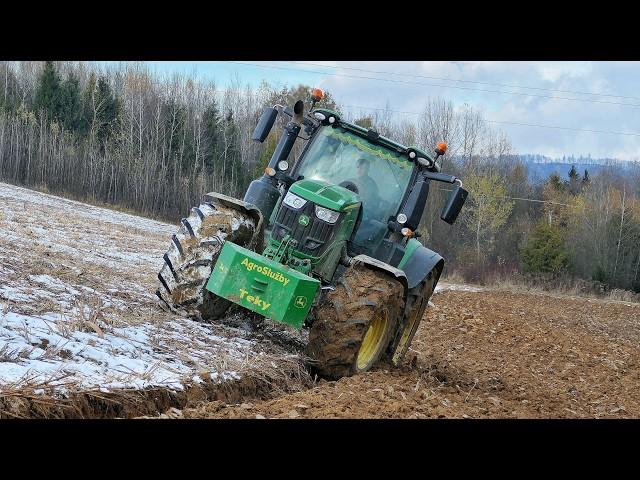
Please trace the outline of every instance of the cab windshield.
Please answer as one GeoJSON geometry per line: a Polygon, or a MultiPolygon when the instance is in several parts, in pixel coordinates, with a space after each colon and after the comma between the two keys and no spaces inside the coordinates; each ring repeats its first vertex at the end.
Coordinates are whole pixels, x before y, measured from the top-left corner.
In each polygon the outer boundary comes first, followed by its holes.
{"type": "Polygon", "coordinates": [[[340,127],[323,127],[306,153],[304,160],[297,173],[307,179],[313,179],[349,187],[348,182],[355,184],[363,205],[364,217],[373,217],[386,223],[389,217],[395,215],[399,207],[411,177],[413,166],[404,155],[382,146],[376,145],[340,127]]]}

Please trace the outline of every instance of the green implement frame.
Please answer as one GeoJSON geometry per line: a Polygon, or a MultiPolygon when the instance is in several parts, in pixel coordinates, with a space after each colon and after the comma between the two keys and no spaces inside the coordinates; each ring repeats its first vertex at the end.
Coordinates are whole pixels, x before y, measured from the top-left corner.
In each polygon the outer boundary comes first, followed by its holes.
{"type": "Polygon", "coordinates": [[[225,243],[205,288],[213,293],[273,320],[285,323],[299,329],[307,316],[320,285],[319,281],[280,263],[271,260],[259,254],[230,242],[225,243]]]}

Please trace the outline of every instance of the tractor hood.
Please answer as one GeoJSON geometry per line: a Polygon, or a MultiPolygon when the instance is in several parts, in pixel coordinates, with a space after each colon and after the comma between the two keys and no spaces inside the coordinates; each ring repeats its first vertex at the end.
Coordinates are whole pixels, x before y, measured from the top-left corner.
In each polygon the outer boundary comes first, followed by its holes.
{"type": "Polygon", "coordinates": [[[351,191],[343,187],[318,180],[304,179],[293,184],[290,188],[291,192],[316,204],[335,211],[344,211],[357,206],[360,202],[358,195],[351,191]]]}

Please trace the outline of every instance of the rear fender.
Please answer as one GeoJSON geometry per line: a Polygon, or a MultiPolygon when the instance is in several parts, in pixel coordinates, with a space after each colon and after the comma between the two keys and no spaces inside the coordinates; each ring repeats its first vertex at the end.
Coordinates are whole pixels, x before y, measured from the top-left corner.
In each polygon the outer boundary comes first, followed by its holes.
{"type": "Polygon", "coordinates": [[[202,196],[202,201],[206,203],[217,204],[227,208],[231,208],[240,211],[249,216],[255,221],[256,229],[256,234],[248,247],[252,250],[259,248],[263,245],[264,225],[264,219],[260,210],[252,204],[215,192],[210,192],[202,196]]]}

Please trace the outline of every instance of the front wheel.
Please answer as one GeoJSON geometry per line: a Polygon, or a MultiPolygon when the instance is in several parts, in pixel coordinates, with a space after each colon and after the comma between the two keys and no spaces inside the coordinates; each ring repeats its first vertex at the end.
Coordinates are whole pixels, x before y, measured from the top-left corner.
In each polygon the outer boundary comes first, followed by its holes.
{"type": "Polygon", "coordinates": [[[363,264],[357,264],[348,268],[338,282],[335,290],[327,293],[321,304],[312,313],[314,320],[309,333],[309,342],[306,352],[308,358],[307,365],[310,371],[324,378],[335,379],[367,371],[377,363],[389,345],[403,311],[403,285],[383,272],[369,268],[363,264]]]}
{"type": "Polygon", "coordinates": [[[210,321],[218,319],[224,315],[231,302],[208,291],[205,287],[220,252],[225,241],[230,241],[244,247],[249,247],[255,239],[257,232],[255,222],[250,216],[236,209],[225,206],[220,203],[205,202],[197,208],[193,208],[189,217],[182,220],[180,229],[172,238],[172,242],[164,257],[164,263],[158,275],[159,287],[156,292],[161,307],[172,312],[181,313],[199,320],[210,321]]]}

